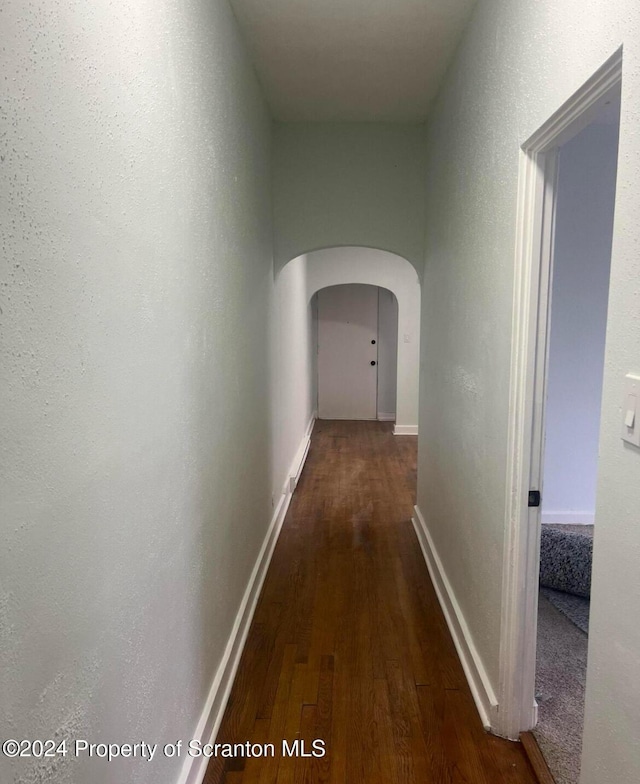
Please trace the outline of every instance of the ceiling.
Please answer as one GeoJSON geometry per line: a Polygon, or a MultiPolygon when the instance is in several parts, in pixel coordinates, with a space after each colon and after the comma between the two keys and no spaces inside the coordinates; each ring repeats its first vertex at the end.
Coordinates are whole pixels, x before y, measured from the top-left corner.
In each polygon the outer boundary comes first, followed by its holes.
{"type": "Polygon", "coordinates": [[[286,121],[417,121],[424,120],[475,0],[229,0],[249,46],[274,117],[286,121]]]}

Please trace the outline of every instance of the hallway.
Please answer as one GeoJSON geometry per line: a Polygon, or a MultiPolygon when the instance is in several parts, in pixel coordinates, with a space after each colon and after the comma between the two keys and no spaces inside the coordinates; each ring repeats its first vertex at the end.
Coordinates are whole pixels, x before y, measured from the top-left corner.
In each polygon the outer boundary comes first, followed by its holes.
{"type": "MultiPolygon", "coordinates": [[[[291,784],[297,780],[364,784],[533,782],[521,746],[497,739],[525,737],[536,725],[534,650],[540,520],[548,511],[597,517],[579,784],[634,784],[640,775],[640,540],[640,2],[597,0],[98,0],[0,0],[3,86],[0,144],[0,783],[95,784],[291,784]],[[553,292],[557,194],[564,148],[593,125],[601,142],[617,133],[616,181],[597,188],[580,165],[567,221],[578,240],[570,259],[585,293],[598,278],[588,260],[607,245],[609,276],[601,395],[595,503],[551,507],[541,467],[548,315],[553,292]],[[375,422],[318,421],[320,291],[342,285],[376,286],[396,297],[392,317],[382,315],[352,365],[377,381],[375,422]],[[273,758],[209,762],[202,744],[254,740],[278,744],[273,758]],[[280,744],[297,736],[327,744],[325,757],[285,757],[280,744]],[[66,751],[75,741],[124,752],[110,760],[66,751]],[[584,208],[605,201],[615,209],[606,233],[584,208]],[[128,748],[157,748],[154,760],[128,757],[128,748]],[[25,753],[56,740],[56,755],[25,753]],[[379,334],[391,322],[395,341],[379,334]]],[[[557,408],[558,437],[578,469],[580,394],[598,391],[579,374],[586,362],[568,340],[560,357],[571,416],[557,408]]],[[[565,319],[569,337],[596,324],[587,299],[565,319]]]]}
{"type": "Polygon", "coordinates": [[[391,423],[316,421],[310,453],[277,544],[218,736],[217,743],[274,743],[274,757],[224,760],[218,757],[211,760],[204,784],[263,782],[324,782],[421,784],[535,782],[520,746],[484,733],[410,522],[415,496],[416,472],[416,438],[393,436],[391,423]],[[323,758],[287,758],[280,755],[282,740],[292,741],[300,736],[310,749],[313,738],[325,740],[327,753],[323,758]]]}

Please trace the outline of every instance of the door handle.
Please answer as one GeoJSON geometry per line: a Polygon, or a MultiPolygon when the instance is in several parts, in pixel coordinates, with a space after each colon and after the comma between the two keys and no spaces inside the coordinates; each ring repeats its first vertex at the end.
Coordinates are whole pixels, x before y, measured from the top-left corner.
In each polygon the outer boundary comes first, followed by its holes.
{"type": "Polygon", "coordinates": [[[370,362],[371,366],[375,366],[377,361],[373,360],[370,362]]]}

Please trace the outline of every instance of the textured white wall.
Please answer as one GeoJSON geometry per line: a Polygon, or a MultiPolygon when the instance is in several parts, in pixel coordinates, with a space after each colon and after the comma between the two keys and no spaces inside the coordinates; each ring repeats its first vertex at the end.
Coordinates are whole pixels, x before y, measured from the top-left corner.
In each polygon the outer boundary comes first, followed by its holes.
{"type": "Polygon", "coordinates": [[[280,267],[301,254],[324,248],[343,246],[366,246],[396,253],[411,261],[421,272],[424,255],[425,191],[424,162],[424,126],[419,124],[351,123],[284,123],[274,125],[274,222],[276,267],[280,267]]]}
{"type": "Polygon", "coordinates": [[[545,413],[546,431],[542,512],[544,522],[594,522],[602,388],[617,157],[618,124],[598,124],[594,123],[565,145],[560,152],[553,273],[547,397],[545,413]]]}
{"type": "Polygon", "coordinates": [[[635,0],[622,0],[614,5],[604,0],[539,0],[480,0],[436,103],[428,131],[428,231],[424,284],[418,500],[493,686],[497,688],[503,551],[509,375],[516,206],[519,147],[621,44],[625,44],[620,144],[600,447],[601,455],[596,514],[599,526],[595,541],[590,646],[582,784],[615,784],[640,780],[640,628],[631,609],[640,605],[640,529],[636,521],[640,499],[640,453],[620,441],[623,374],[640,370],[640,141],[640,7],[635,0]]]}
{"type": "Polygon", "coordinates": [[[323,287],[348,283],[362,283],[381,287],[393,292],[398,302],[397,386],[396,424],[400,426],[416,427],[418,420],[418,394],[420,334],[420,285],[417,274],[407,261],[393,254],[368,248],[354,248],[327,249],[307,254],[307,289],[309,297],[323,287]],[[404,335],[409,335],[409,341],[405,342],[404,335]]]}
{"type": "MultiPolygon", "coordinates": [[[[1,38],[3,85],[0,143],[0,232],[3,250],[0,266],[0,476],[0,659],[1,726],[3,735],[20,738],[85,737],[96,740],[160,742],[192,737],[270,517],[268,293],[272,285],[269,164],[270,122],[251,66],[243,51],[232,15],[224,0],[149,0],[79,3],[37,0],[3,6],[1,38]]],[[[32,782],[175,782],[182,761],[88,763],[67,759],[0,761],[0,780],[32,782]]]]}
{"type": "Polygon", "coordinates": [[[395,414],[396,408],[397,362],[398,327],[398,305],[395,295],[387,289],[379,288],[378,337],[378,399],[377,406],[379,415],[395,414]]]}

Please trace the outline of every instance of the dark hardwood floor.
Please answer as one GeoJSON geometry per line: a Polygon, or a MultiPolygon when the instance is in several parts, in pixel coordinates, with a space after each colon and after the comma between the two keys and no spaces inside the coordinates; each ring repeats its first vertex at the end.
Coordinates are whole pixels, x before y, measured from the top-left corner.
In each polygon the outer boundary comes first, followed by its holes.
{"type": "Polygon", "coordinates": [[[393,436],[390,423],[317,421],[305,469],[289,509],[262,592],[217,741],[275,744],[274,758],[211,759],[204,784],[305,784],[315,782],[342,784],[459,784],[535,783],[535,779],[521,746],[484,733],[410,521],[415,498],[417,438],[393,436]],[[327,752],[323,758],[282,757],[281,741],[324,739],[327,752]]]}

